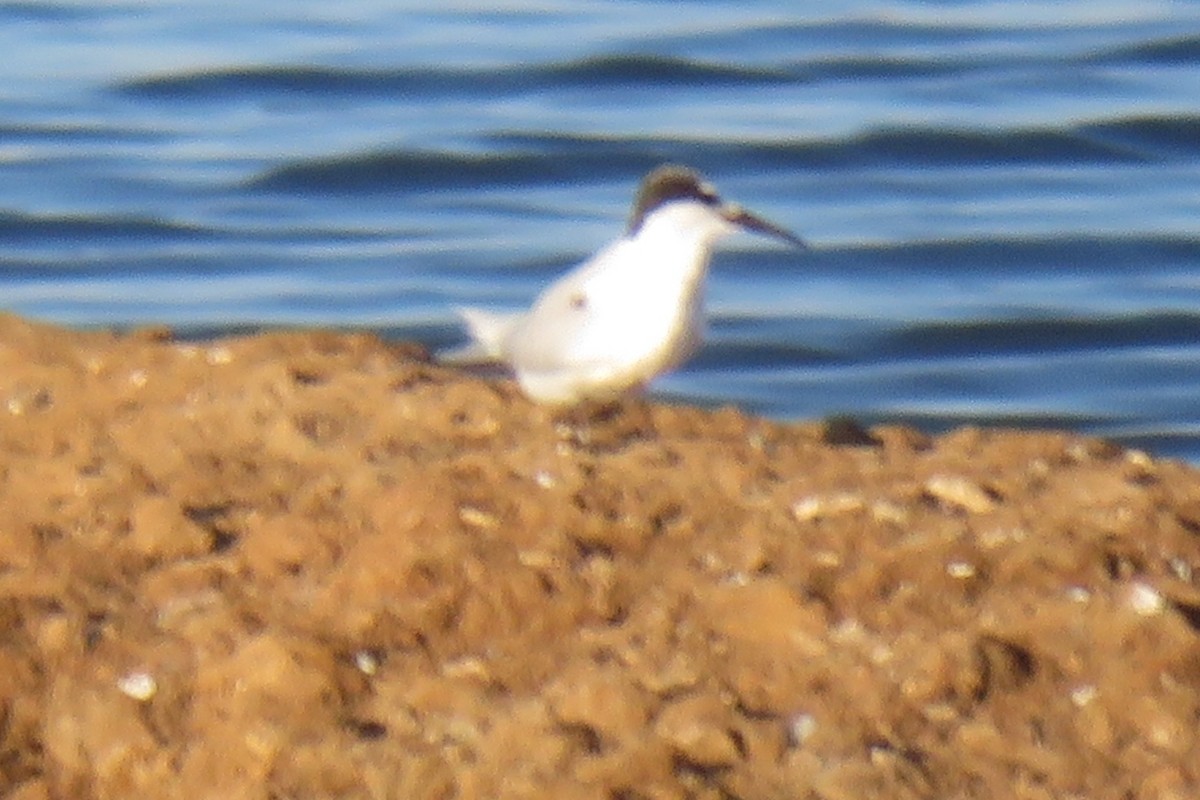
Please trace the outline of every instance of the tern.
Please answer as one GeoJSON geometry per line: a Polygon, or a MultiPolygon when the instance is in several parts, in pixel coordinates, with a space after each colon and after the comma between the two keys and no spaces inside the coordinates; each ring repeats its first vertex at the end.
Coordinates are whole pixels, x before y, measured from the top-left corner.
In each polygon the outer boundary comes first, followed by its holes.
{"type": "Polygon", "coordinates": [[[658,376],[680,365],[699,348],[704,332],[704,284],[714,247],[721,239],[740,230],[769,235],[803,248],[807,244],[793,233],[720,198],[713,186],[690,168],[668,164],[651,171],[642,181],[625,234],[545,288],[526,313],[495,313],[473,308],[458,309],[474,342],[441,357],[449,363],[499,362],[511,369],[524,393],[534,401],[559,406],[614,399],[641,390],[658,376]]]}

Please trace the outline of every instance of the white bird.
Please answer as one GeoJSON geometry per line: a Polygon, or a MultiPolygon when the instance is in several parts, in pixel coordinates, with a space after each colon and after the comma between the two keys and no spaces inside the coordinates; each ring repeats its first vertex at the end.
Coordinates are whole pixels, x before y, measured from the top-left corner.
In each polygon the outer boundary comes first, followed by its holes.
{"type": "Polygon", "coordinates": [[[721,239],[741,229],[778,237],[798,246],[807,246],[798,236],[720,198],[713,187],[689,168],[667,164],[654,170],[642,181],[625,234],[544,289],[527,312],[506,314],[459,308],[474,343],[441,358],[452,363],[498,361],[510,367],[525,394],[537,402],[564,405],[585,401],[613,399],[646,386],[655,377],[679,365],[698,348],[704,332],[704,283],[714,246],[721,239]]]}

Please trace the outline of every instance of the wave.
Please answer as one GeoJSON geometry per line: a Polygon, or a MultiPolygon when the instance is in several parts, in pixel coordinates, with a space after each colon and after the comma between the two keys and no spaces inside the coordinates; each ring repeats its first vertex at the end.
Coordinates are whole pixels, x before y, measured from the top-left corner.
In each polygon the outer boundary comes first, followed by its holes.
{"type": "Polygon", "coordinates": [[[1103,351],[1131,348],[1190,347],[1200,340],[1200,313],[1165,312],[1104,316],[1059,316],[986,318],[961,321],[934,321],[911,324],[882,333],[871,342],[872,358],[886,360],[901,356],[906,359],[942,358],[986,353],[990,357],[1030,354],[1045,355],[1070,352],[1103,351]]]}
{"type": "Polygon", "coordinates": [[[601,149],[614,158],[625,152],[651,152],[679,154],[695,160],[700,165],[819,169],[877,166],[940,167],[1005,164],[1133,164],[1200,154],[1200,115],[1147,115],[1136,117],[1089,121],[1067,126],[982,129],[913,126],[881,128],[839,138],[807,140],[744,141],[601,136],[515,132],[495,134],[490,138],[500,147],[517,147],[566,155],[601,149]]]}
{"type": "MultiPolygon", "coordinates": [[[[1062,277],[1075,275],[1093,278],[1100,276],[1144,274],[1147,262],[1161,271],[1176,269],[1188,272],[1200,261],[1200,237],[1183,234],[1111,234],[1064,233],[1033,236],[1007,236],[1001,235],[903,241],[815,248],[805,254],[805,272],[850,279],[895,274],[899,280],[915,276],[956,276],[973,268],[984,268],[991,276],[1012,276],[1023,279],[1043,275],[1062,277]]],[[[788,251],[768,250],[755,254],[755,273],[764,278],[795,275],[796,256],[788,251]]]]}
{"type": "Polygon", "coordinates": [[[784,83],[794,79],[787,71],[704,62],[692,59],[655,55],[612,55],[539,65],[522,65],[488,69],[413,68],[389,70],[369,70],[319,66],[278,66],[244,67],[142,78],[117,84],[114,89],[122,94],[161,99],[225,99],[231,96],[277,94],[327,97],[360,95],[408,98],[449,94],[470,97],[561,89],[652,86],[762,85],[784,83]]]}
{"type": "Polygon", "coordinates": [[[1189,157],[1200,155],[1200,116],[1179,114],[1167,116],[1142,116],[1086,124],[1076,127],[1079,134],[1098,142],[1102,142],[1138,153],[1147,158],[1181,156],[1189,157]]]}
{"type": "Polygon", "coordinates": [[[273,168],[251,179],[247,186],[252,189],[292,192],[414,192],[463,188],[480,188],[491,185],[508,187],[557,184],[569,181],[591,181],[599,174],[635,179],[660,162],[652,156],[630,157],[621,165],[613,165],[603,153],[583,154],[566,161],[535,153],[480,155],[432,151],[411,151],[405,150],[362,154],[299,161],[273,168]]]}
{"type": "Polygon", "coordinates": [[[492,154],[421,150],[387,150],[294,161],[270,168],[249,180],[250,188],[302,192],[400,192],[488,186],[540,185],[559,182],[594,180],[598,174],[614,180],[634,179],[663,161],[682,160],[699,168],[728,174],[738,170],[822,170],[863,168],[959,168],[963,167],[1139,164],[1193,157],[1200,153],[1200,116],[1148,116],[1136,118],[1093,122],[1070,127],[981,130],[934,128],[888,128],[835,139],[757,142],[529,133],[502,133],[488,137],[494,148],[492,154]]]}
{"type": "Polygon", "coordinates": [[[1124,45],[1087,56],[1081,61],[1105,64],[1179,65],[1191,65],[1200,62],[1200,36],[1187,35],[1160,39],[1128,45],[1124,45]]]}
{"type": "MultiPolygon", "coordinates": [[[[35,214],[10,210],[0,210],[0,242],[15,245],[30,243],[37,244],[85,241],[95,243],[126,241],[142,243],[201,242],[232,243],[240,247],[251,244],[270,243],[302,244],[311,243],[329,244],[379,241],[396,235],[395,231],[387,231],[305,225],[277,225],[269,227],[216,226],[174,221],[156,217],[114,214],[35,214]]],[[[413,240],[423,235],[417,231],[404,231],[402,235],[413,240]]]]}
{"type": "Polygon", "coordinates": [[[692,373],[708,371],[718,372],[742,371],[759,369],[776,370],[790,368],[806,368],[837,363],[843,360],[839,355],[817,347],[808,346],[796,341],[765,340],[751,337],[734,338],[719,332],[688,362],[687,369],[692,373]]]}
{"type": "MultiPolygon", "coordinates": [[[[704,349],[689,365],[689,369],[753,371],[761,367],[773,371],[790,368],[817,369],[822,367],[895,368],[912,369],[914,364],[932,370],[936,364],[949,365],[949,374],[964,376],[978,369],[989,371],[997,367],[984,365],[985,361],[1017,359],[1019,371],[1035,369],[1025,358],[1031,356],[1046,369],[1062,370],[1055,360],[1083,355],[1111,363],[1123,352],[1123,361],[1140,362],[1144,351],[1192,353],[1200,337],[1200,313],[1181,311],[1122,314],[1081,314],[1077,312],[1029,311],[1011,310],[1008,314],[962,319],[815,318],[798,314],[774,320],[768,318],[738,319],[715,315],[710,321],[712,334],[704,349]],[[834,337],[821,333],[838,327],[843,333],[834,337]]],[[[1189,356],[1186,368],[1189,383],[1200,379],[1200,362],[1193,367],[1189,356]]],[[[1123,362],[1118,368],[1128,373],[1132,368],[1123,362]]]]}
{"type": "Polygon", "coordinates": [[[147,217],[112,215],[37,215],[14,211],[0,211],[0,242],[11,244],[57,242],[81,240],[90,242],[120,240],[195,240],[216,236],[215,231],[202,227],[147,217]]]}
{"type": "Polygon", "coordinates": [[[892,80],[932,77],[949,77],[1011,69],[1070,67],[1078,61],[1054,56],[1035,57],[1024,54],[888,55],[823,56],[767,66],[753,66],[735,60],[715,61],[667,55],[634,53],[601,55],[574,60],[539,64],[515,64],[489,68],[416,67],[395,69],[362,69],[336,66],[286,65],[243,66],[149,76],[121,82],[110,88],[119,93],[146,99],[208,101],[245,97],[282,96],[293,98],[394,98],[407,101],[458,96],[465,99],[553,91],[631,91],[647,88],[752,88],[817,83],[827,81],[892,80]]]}
{"type": "Polygon", "coordinates": [[[74,4],[49,3],[37,2],[2,2],[0,6],[0,18],[8,18],[20,21],[45,22],[75,21],[96,16],[97,9],[92,9],[74,4]]]}
{"type": "Polygon", "coordinates": [[[69,124],[27,124],[0,124],[0,141],[42,141],[59,142],[94,141],[107,143],[116,142],[154,142],[168,138],[170,134],[162,131],[93,125],[69,124]]]}

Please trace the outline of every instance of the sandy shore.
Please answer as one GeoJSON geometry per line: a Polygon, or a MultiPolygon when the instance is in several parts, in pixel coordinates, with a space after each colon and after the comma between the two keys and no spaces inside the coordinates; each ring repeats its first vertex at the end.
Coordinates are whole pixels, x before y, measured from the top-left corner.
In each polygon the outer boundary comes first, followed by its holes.
{"type": "Polygon", "coordinates": [[[367,335],[275,334],[186,345],[156,331],[124,336],[75,332],[0,316],[0,600],[5,632],[0,644],[0,795],[18,798],[821,798],[1200,798],[1200,472],[1072,434],[962,430],[933,439],[908,429],[779,424],[740,414],[631,402],[601,415],[561,420],[500,385],[430,365],[417,347],[389,345],[367,335]]]}

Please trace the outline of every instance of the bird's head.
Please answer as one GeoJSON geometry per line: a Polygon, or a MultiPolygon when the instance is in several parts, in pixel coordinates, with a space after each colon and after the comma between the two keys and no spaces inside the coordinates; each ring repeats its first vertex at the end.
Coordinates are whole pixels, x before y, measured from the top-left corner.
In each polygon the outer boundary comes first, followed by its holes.
{"type": "Polygon", "coordinates": [[[748,211],[739,205],[722,200],[714,187],[693,170],[679,165],[665,165],[655,169],[643,179],[636,198],[626,234],[635,237],[648,222],[663,212],[674,213],[700,229],[698,233],[705,238],[717,238],[743,229],[781,239],[800,247],[807,247],[806,243],[795,234],[748,211]]]}

